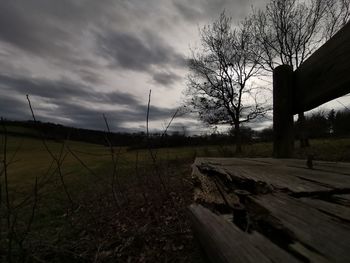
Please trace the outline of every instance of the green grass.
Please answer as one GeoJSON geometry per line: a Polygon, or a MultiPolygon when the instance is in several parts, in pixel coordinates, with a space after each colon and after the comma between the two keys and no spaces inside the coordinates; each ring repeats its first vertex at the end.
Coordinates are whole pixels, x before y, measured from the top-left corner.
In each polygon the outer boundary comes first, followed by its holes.
{"type": "Polygon", "coordinates": [[[7,125],[6,128],[8,133],[15,133],[24,135],[33,136],[37,136],[39,135],[38,131],[32,128],[23,127],[19,126],[15,126],[7,125]]]}
{"type": "MultiPolygon", "coordinates": [[[[10,188],[14,189],[18,192],[24,191],[32,187],[36,177],[40,178],[53,169],[49,169],[52,159],[50,155],[46,150],[41,140],[22,137],[16,137],[8,136],[7,157],[9,159],[14,158],[8,168],[8,175],[10,188]]],[[[258,143],[243,146],[243,153],[239,155],[235,155],[235,145],[215,146],[182,147],[174,148],[164,148],[152,150],[157,153],[157,158],[164,161],[185,160],[187,164],[195,157],[271,157],[272,153],[272,143],[258,143]]],[[[76,142],[65,142],[87,166],[97,174],[107,178],[112,169],[112,165],[110,153],[110,149],[104,146],[86,143],[76,142]]],[[[335,139],[333,140],[312,140],[310,148],[302,149],[296,147],[295,158],[306,158],[306,155],[311,153],[315,155],[315,159],[323,160],[342,161],[350,161],[350,139],[335,139]]],[[[68,184],[77,191],[80,187],[73,184],[84,183],[90,183],[93,177],[81,164],[75,157],[68,153],[62,164],[62,171],[68,184]]],[[[134,169],[137,152],[139,161],[143,165],[152,162],[148,150],[137,150],[128,151],[126,147],[115,148],[116,152],[120,153],[118,159],[118,168],[125,172],[134,169]]],[[[59,154],[63,143],[58,143],[51,141],[47,141],[49,148],[57,157],[59,154]]]]}

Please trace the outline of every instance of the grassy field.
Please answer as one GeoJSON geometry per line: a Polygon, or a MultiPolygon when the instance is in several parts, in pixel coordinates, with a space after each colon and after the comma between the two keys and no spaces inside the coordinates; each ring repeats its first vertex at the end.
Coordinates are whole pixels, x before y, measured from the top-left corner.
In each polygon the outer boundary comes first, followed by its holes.
{"type": "MultiPolygon", "coordinates": [[[[117,259],[124,261],[147,261],[202,262],[193,238],[189,223],[186,216],[186,207],[192,202],[190,172],[190,166],[195,157],[272,157],[272,143],[261,143],[243,146],[244,152],[238,156],[234,154],[234,146],[226,145],[153,149],[135,150],[130,151],[124,147],[111,149],[105,146],[68,141],[64,142],[47,141],[50,154],[41,140],[29,138],[8,136],[6,150],[7,167],[5,175],[3,162],[1,168],[1,228],[0,255],[2,260],[37,262],[108,262],[117,259]]],[[[296,149],[295,158],[305,158],[309,154],[313,154],[316,160],[350,161],[350,139],[338,139],[336,140],[319,140],[311,141],[312,147],[305,149],[296,149]]],[[[1,140],[1,160],[4,159],[4,138],[1,140]]]]}

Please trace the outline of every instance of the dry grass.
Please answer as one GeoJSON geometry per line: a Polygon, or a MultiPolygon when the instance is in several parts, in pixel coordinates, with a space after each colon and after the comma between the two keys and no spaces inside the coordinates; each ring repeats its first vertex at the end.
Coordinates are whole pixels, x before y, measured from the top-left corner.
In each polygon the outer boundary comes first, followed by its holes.
{"type": "MultiPolygon", "coordinates": [[[[75,142],[66,142],[63,152],[64,159],[61,165],[62,173],[68,191],[74,201],[74,206],[69,205],[55,167],[41,140],[9,136],[7,154],[14,157],[8,167],[9,193],[12,210],[12,215],[16,215],[17,233],[24,233],[33,205],[33,189],[36,177],[39,183],[38,202],[32,226],[21,249],[14,245],[12,253],[14,262],[24,259],[35,262],[106,262],[118,260],[128,262],[203,262],[196,246],[186,214],[186,208],[192,201],[192,185],[190,179],[190,166],[195,157],[203,156],[210,157],[233,157],[234,145],[167,148],[155,150],[156,162],[150,155],[149,150],[129,151],[125,148],[115,148],[117,164],[116,176],[119,184],[114,187],[117,193],[118,205],[111,192],[113,164],[109,147],[98,145],[75,142]],[[160,175],[164,181],[165,189],[159,182],[160,175]]],[[[311,141],[312,147],[305,150],[297,148],[295,158],[306,158],[307,154],[314,154],[316,159],[339,161],[350,161],[350,139],[339,139],[337,140],[319,140],[311,141]]],[[[245,145],[243,154],[235,157],[270,157],[272,153],[272,146],[269,142],[250,145],[245,145]]],[[[6,207],[2,205],[0,254],[4,255],[1,259],[6,260],[8,233],[6,226],[6,207]]],[[[60,154],[63,144],[49,141],[47,145],[55,156],[60,154]]],[[[2,191],[2,203],[4,203],[4,191],[2,191]]],[[[3,176],[0,177],[3,189],[3,176]]]]}

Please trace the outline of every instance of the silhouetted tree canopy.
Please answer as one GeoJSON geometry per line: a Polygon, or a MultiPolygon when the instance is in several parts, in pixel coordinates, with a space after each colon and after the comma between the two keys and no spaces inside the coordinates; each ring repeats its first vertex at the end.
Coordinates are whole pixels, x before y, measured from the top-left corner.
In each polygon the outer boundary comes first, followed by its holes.
{"type": "Polygon", "coordinates": [[[242,123],[248,122],[264,115],[267,109],[257,98],[258,91],[252,87],[250,82],[253,77],[259,75],[261,68],[260,55],[259,57],[260,49],[252,32],[252,24],[250,20],[244,20],[235,27],[232,26],[232,19],[223,12],[218,19],[211,25],[207,25],[200,30],[201,44],[201,48],[193,52],[189,64],[190,72],[188,84],[188,94],[190,98],[189,104],[199,113],[200,119],[209,124],[228,124],[234,127],[235,135],[237,146],[236,151],[241,152],[240,137],[240,127],[242,123]]]}

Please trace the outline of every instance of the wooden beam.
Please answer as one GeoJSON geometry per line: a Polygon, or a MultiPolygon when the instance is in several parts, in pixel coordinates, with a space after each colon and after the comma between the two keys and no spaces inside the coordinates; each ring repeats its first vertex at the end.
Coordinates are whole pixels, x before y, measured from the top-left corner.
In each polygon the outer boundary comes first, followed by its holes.
{"type": "Polygon", "coordinates": [[[294,86],[293,71],[291,67],[287,65],[281,65],[276,68],[273,72],[273,134],[274,138],[273,151],[274,157],[279,158],[288,158],[292,157],[294,148],[293,121],[293,88],[294,86]]]}
{"type": "Polygon", "coordinates": [[[350,92],[350,23],[348,23],[328,41],[323,45],[302,64],[295,72],[295,91],[293,112],[294,114],[312,109],[331,100],[344,95],[350,92]]]}
{"type": "MultiPolygon", "coordinates": [[[[280,224],[287,228],[294,238],[296,240],[302,244],[305,244],[310,250],[318,253],[328,259],[328,262],[349,262],[350,252],[350,229],[348,224],[334,217],[335,211],[334,206],[330,211],[330,206],[322,207],[320,203],[311,205],[305,202],[282,193],[275,193],[272,195],[262,195],[251,198],[252,202],[266,209],[273,218],[278,220],[280,224]],[[327,212],[319,211],[322,210],[327,212]]],[[[336,212],[349,210],[349,208],[344,206],[336,212]]]]}
{"type": "Polygon", "coordinates": [[[296,263],[301,261],[296,259],[290,254],[273,243],[271,241],[255,231],[249,234],[241,230],[232,223],[220,216],[216,215],[209,210],[199,205],[194,205],[194,204],[189,207],[190,215],[196,235],[204,249],[211,262],[220,263],[227,263],[232,262],[239,263],[262,262],[260,263],[283,262],[296,263]]]}

